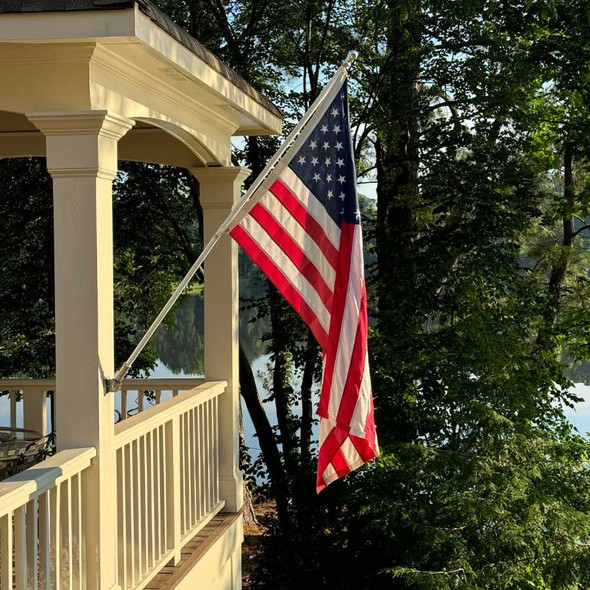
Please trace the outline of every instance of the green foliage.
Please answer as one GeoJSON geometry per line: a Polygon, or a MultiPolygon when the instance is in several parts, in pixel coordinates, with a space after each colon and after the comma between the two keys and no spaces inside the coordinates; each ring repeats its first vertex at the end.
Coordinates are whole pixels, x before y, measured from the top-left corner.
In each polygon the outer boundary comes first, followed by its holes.
{"type": "Polygon", "coordinates": [[[2,240],[0,255],[1,272],[0,291],[0,307],[2,311],[0,325],[0,375],[7,377],[15,375],[42,378],[52,377],[54,371],[54,331],[52,185],[43,160],[20,159],[16,160],[0,160],[0,182],[3,192],[0,202],[0,233],[2,240]]]}
{"type": "MultiPolygon", "coordinates": [[[[589,443],[567,423],[562,409],[577,402],[566,373],[567,364],[587,359],[590,351],[589,171],[590,3],[586,0],[525,0],[508,3],[498,0],[429,0],[297,2],[162,0],[158,4],[287,111],[286,129],[301,115],[350,45],[360,49],[362,58],[351,72],[353,132],[361,179],[376,182],[376,202],[363,202],[372,326],[370,346],[377,425],[383,452],[377,461],[314,496],[313,404],[321,367],[318,350],[300,320],[245,259],[240,262],[241,277],[252,289],[244,338],[257,341],[246,352],[266,346],[271,356],[262,396],[242,370],[242,390],[259,436],[268,479],[259,489],[276,502],[250,584],[256,588],[455,589],[533,589],[571,590],[590,587],[590,502],[589,443]],[[276,427],[268,417],[271,404],[277,416],[276,427]]],[[[187,172],[129,163],[117,181],[115,203],[117,354],[122,360],[200,248],[198,187],[187,172]]],[[[0,372],[49,377],[53,371],[50,183],[39,160],[0,163],[0,181],[6,189],[0,216],[3,231],[0,372]]],[[[277,138],[249,138],[235,147],[234,160],[259,172],[277,145],[277,138]]],[[[179,320],[199,345],[198,314],[183,309],[179,320]]],[[[151,348],[138,366],[148,371],[156,359],[151,348]]],[[[169,333],[163,332],[171,356],[178,356],[169,333]]]]}
{"type": "MultiPolygon", "coordinates": [[[[187,172],[164,167],[125,163],[115,185],[113,210],[114,224],[115,324],[116,362],[122,363],[134,347],[194,258],[200,247],[198,224],[198,194],[192,185],[187,172]]],[[[0,285],[0,374],[5,377],[18,376],[48,378],[55,374],[52,184],[42,159],[0,160],[0,183],[4,190],[0,206],[0,231],[3,237],[0,259],[3,279],[0,285]]],[[[133,369],[134,374],[149,372],[156,360],[153,343],[139,358],[133,369]]],[[[167,319],[169,326],[173,316],[167,319]]]]}

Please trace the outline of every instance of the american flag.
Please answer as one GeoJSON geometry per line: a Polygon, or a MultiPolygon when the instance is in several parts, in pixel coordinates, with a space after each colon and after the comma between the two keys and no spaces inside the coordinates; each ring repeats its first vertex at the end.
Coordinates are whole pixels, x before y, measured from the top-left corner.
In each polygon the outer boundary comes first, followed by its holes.
{"type": "Polygon", "coordinates": [[[229,233],[268,277],[311,329],[323,351],[323,370],[319,404],[320,434],[317,479],[317,491],[374,458],[378,453],[367,351],[367,303],[364,273],[363,248],[353,151],[348,117],[347,84],[344,80],[334,99],[326,103],[303,131],[296,145],[286,154],[268,191],[254,196],[255,204],[229,233]]]}

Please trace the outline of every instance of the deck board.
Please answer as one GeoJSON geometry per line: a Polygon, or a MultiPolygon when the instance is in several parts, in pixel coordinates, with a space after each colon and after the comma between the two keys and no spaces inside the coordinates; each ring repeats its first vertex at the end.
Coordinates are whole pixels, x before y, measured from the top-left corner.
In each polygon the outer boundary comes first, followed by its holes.
{"type": "Polygon", "coordinates": [[[176,586],[197,563],[205,555],[207,551],[240,516],[240,513],[231,513],[223,514],[219,513],[189,542],[183,548],[181,552],[181,559],[177,566],[173,566],[171,561],[151,580],[144,590],[173,590],[176,586]]]}

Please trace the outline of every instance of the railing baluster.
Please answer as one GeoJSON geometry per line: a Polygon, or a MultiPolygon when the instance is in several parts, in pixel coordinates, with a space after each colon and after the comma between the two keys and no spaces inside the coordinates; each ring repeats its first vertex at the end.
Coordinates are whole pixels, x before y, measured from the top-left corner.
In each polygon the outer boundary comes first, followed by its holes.
{"type": "Polygon", "coordinates": [[[154,539],[153,552],[154,550],[154,562],[157,563],[161,556],[161,546],[160,535],[161,531],[160,524],[160,473],[159,450],[159,428],[156,428],[152,433],[152,481],[153,515],[154,539]]]}
{"type": "Polygon", "coordinates": [[[148,493],[147,474],[147,454],[146,450],[147,444],[147,434],[144,434],[140,439],[141,468],[142,486],[141,495],[137,498],[142,508],[141,513],[143,546],[142,545],[144,574],[148,572],[150,567],[149,560],[149,518],[147,498],[148,493]]]}
{"type": "Polygon", "coordinates": [[[187,492],[188,482],[188,471],[187,467],[188,457],[188,439],[186,435],[186,414],[182,414],[179,421],[180,429],[180,435],[182,447],[180,454],[181,458],[180,464],[182,465],[182,478],[180,486],[181,491],[182,513],[182,536],[184,536],[189,527],[188,520],[188,496],[187,492]]]}
{"type": "Polygon", "coordinates": [[[38,583],[38,552],[37,552],[39,536],[38,525],[38,499],[35,498],[27,503],[26,514],[26,540],[28,560],[27,561],[27,584],[29,588],[36,590],[38,583]]]}
{"type": "Polygon", "coordinates": [[[50,492],[46,492],[39,497],[39,563],[41,586],[41,590],[50,590],[51,586],[50,569],[50,533],[51,529],[50,522],[50,507],[49,505],[50,497],[50,492]]]}
{"type": "Polygon", "coordinates": [[[27,584],[27,554],[26,531],[26,505],[23,505],[14,512],[14,549],[15,571],[15,590],[26,590],[27,584]]]}
{"type": "Polygon", "coordinates": [[[203,406],[202,404],[198,406],[199,414],[199,443],[200,459],[199,482],[199,489],[201,509],[203,516],[207,515],[208,508],[206,504],[206,496],[205,492],[206,488],[206,479],[205,475],[206,465],[206,460],[204,440],[205,423],[203,406]]]}
{"type": "Polygon", "coordinates": [[[13,513],[10,513],[0,518],[0,588],[11,589],[13,584],[13,550],[14,546],[13,533],[13,513]]]}
{"type": "Polygon", "coordinates": [[[166,437],[167,425],[160,426],[159,454],[160,472],[161,512],[161,553],[165,553],[168,548],[168,523],[171,518],[171,514],[168,510],[167,497],[167,482],[169,478],[172,479],[172,473],[173,466],[167,462],[168,455],[167,452],[167,439],[166,437]]]}
{"type": "Polygon", "coordinates": [[[189,448],[187,467],[187,483],[188,505],[190,517],[187,531],[192,528],[196,521],[196,507],[194,489],[194,459],[196,450],[194,445],[193,436],[193,429],[192,412],[188,411],[185,415],[186,419],[186,431],[188,450],[189,448]]]}
{"type": "Polygon", "coordinates": [[[176,416],[166,424],[166,452],[165,461],[167,468],[172,470],[166,479],[166,499],[168,528],[167,532],[168,538],[168,548],[173,549],[174,553],[173,559],[176,565],[180,560],[181,554],[180,549],[181,527],[181,470],[180,418],[176,416]]]}
{"type": "Polygon", "coordinates": [[[60,516],[61,494],[60,489],[62,484],[59,484],[50,491],[50,519],[51,523],[50,527],[51,531],[51,567],[53,571],[53,587],[57,590],[61,590],[61,537],[60,524],[61,520],[60,516]]]}
{"type": "Polygon", "coordinates": [[[74,586],[73,585],[74,557],[73,550],[73,524],[72,487],[72,479],[69,479],[66,484],[67,494],[65,495],[66,501],[66,505],[65,514],[67,518],[67,536],[68,542],[67,546],[68,564],[68,589],[73,590],[74,586]]]}
{"type": "Polygon", "coordinates": [[[214,456],[213,445],[213,411],[212,400],[207,401],[208,411],[208,424],[207,428],[208,432],[208,461],[209,483],[209,496],[210,510],[215,505],[214,497],[214,492],[215,484],[213,476],[214,474],[213,460],[214,456]]]}
{"type": "Polygon", "coordinates": [[[125,484],[126,510],[127,559],[126,582],[128,587],[133,587],[135,584],[135,549],[134,544],[135,540],[134,533],[134,518],[133,495],[134,488],[133,477],[133,461],[132,444],[127,444],[122,449],[125,453],[126,472],[127,476],[125,484]]]}
{"type": "Polygon", "coordinates": [[[196,450],[196,458],[194,467],[195,491],[195,495],[198,509],[197,522],[200,522],[205,516],[205,512],[203,504],[201,474],[203,467],[203,458],[200,440],[201,432],[201,427],[200,422],[201,418],[200,413],[202,404],[194,408],[194,418],[195,422],[194,431],[194,442],[196,450]]]}
{"type": "Polygon", "coordinates": [[[137,580],[141,579],[143,570],[142,539],[141,514],[141,508],[139,500],[142,497],[141,492],[141,472],[139,452],[139,440],[135,440],[132,446],[134,453],[134,486],[132,502],[134,506],[135,522],[135,539],[136,565],[136,576],[137,580]]]}
{"type": "Polygon", "coordinates": [[[125,458],[125,447],[116,450],[118,491],[117,495],[118,527],[117,541],[118,547],[117,555],[118,573],[118,584],[124,590],[127,588],[127,542],[126,533],[127,529],[126,514],[126,481],[125,458]]]}
{"type": "Polygon", "coordinates": [[[74,558],[72,576],[75,590],[83,590],[82,564],[83,560],[82,502],[82,475],[79,473],[73,476],[70,480],[72,487],[72,528],[73,534],[72,543],[74,558]]]}
{"type": "Polygon", "coordinates": [[[155,551],[155,533],[154,529],[155,517],[154,472],[153,461],[154,463],[153,449],[152,432],[147,432],[145,438],[145,450],[147,466],[147,486],[146,501],[148,513],[148,555],[149,569],[153,568],[156,562],[155,551]]]}
{"type": "Polygon", "coordinates": [[[215,491],[214,500],[216,505],[219,501],[219,431],[219,422],[218,399],[216,396],[213,400],[214,413],[212,426],[213,426],[214,455],[214,471],[215,491]]]}
{"type": "Polygon", "coordinates": [[[122,421],[126,419],[127,419],[128,403],[127,405],[128,399],[128,392],[125,388],[121,392],[121,419],[122,421]]]}
{"type": "Polygon", "coordinates": [[[56,559],[56,566],[60,571],[60,585],[57,587],[63,590],[69,590],[71,586],[69,578],[70,566],[69,568],[70,548],[69,529],[68,506],[68,500],[69,492],[68,487],[68,482],[62,482],[59,486],[59,506],[58,519],[55,526],[59,529],[60,543],[56,547],[57,552],[56,559]],[[64,567],[64,563],[67,564],[68,567],[64,567]]]}
{"type": "Polygon", "coordinates": [[[196,439],[197,422],[196,407],[188,411],[190,422],[191,447],[193,450],[193,454],[191,462],[191,503],[193,507],[193,526],[200,521],[198,494],[198,480],[197,476],[198,454],[197,437],[196,439]]]}

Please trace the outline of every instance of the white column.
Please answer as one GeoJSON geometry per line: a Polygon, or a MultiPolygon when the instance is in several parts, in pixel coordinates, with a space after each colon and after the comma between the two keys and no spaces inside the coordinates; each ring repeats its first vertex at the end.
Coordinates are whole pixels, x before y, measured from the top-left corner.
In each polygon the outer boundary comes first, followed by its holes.
{"type": "MultiPolygon", "coordinates": [[[[237,243],[229,236],[224,234],[205,262],[204,274],[205,318],[205,377],[209,380],[226,380],[229,385],[219,401],[219,419],[220,497],[226,502],[225,512],[238,512],[243,504],[243,483],[239,465],[239,308],[237,243]]],[[[242,183],[250,174],[249,170],[236,167],[220,167],[216,168],[196,168],[190,169],[200,183],[200,200],[203,208],[204,238],[205,244],[228,215],[232,207],[240,199],[242,183]]]]}
{"type": "Polygon", "coordinates": [[[56,426],[58,450],[89,446],[97,448],[97,456],[83,482],[83,511],[86,523],[88,590],[110,590],[116,587],[116,464],[113,446],[114,424],[113,394],[106,394],[105,378],[113,375],[114,367],[112,182],[117,172],[117,142],[131,127],[134,122],[105,111],[77,113],[47,113],[30,115],[29,119],[46,135],[47,165],[53,178],[54,202],[56,360],[56,385],[57,397],[56,426]]]}

